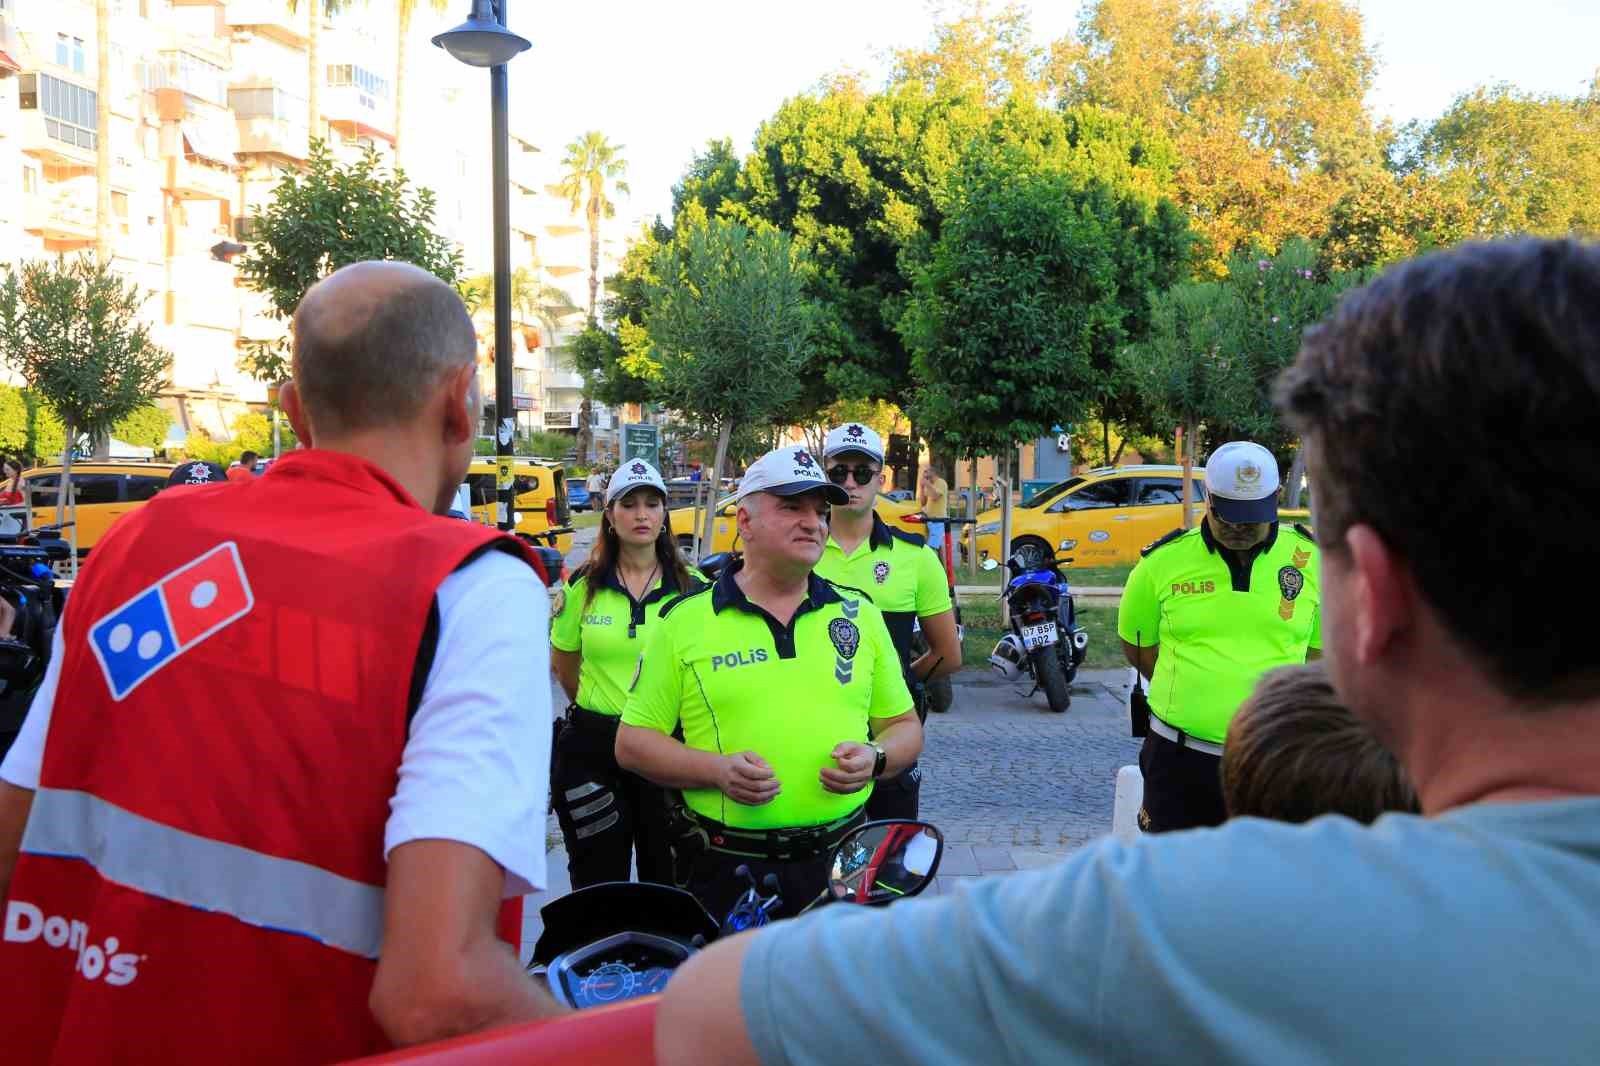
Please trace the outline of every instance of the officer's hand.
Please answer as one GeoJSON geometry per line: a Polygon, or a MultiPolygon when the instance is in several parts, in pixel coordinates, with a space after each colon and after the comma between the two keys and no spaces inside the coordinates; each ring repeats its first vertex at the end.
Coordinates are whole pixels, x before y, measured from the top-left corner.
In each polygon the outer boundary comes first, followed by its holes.
{"type": "Polygon", "coordinates": [[[6,599],[0,596],[0,639],[10,639],[13,635],[13,629],[17,615],[16,608],[6,599]]]}
{"type": "Polygon", "coordinates": [[[721,774],[717,787],[729,798],[746,805],[757,806],[771,801],[780,792],[780,784],[770,766],[757,753],[746,751],[725,756],[722,761],[721,774]]]}
{"type": "Polygon", "coordinates": [[[872,779],[872,773],[876,760],[876,751],[866,744],[855,742],[840,742],[830,754],[836,764],[836,768],[824,767],[820,772],[821,783],[825,790],[838,794],[847,794],[859,791],[872,779]]]}

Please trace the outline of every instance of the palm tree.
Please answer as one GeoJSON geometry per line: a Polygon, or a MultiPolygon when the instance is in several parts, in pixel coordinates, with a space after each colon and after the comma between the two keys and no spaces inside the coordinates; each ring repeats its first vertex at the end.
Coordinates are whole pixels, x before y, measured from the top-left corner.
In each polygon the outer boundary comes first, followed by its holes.
{"type": "MultiPolygon", "coordinates": [[[[407,73],[408,46],[412,20],[418,0],[396,0],[398,16],[398,34],[394,91],[394,126],[396,166],[399,167],[403,124],[403,119],[407,73]]],[[[449,5],[449,0],[428,0],[434,12],[444,13],[449,5]]]]}
{"type": "Polygon", "coordinates": [[[111,135],[110,16],[110,0],[96,0],[96,66],[97,70],[96,125],[96,259],[102,266],[110,263],[111,192],[110,185],[111,135]]]}
{"type": "Polygon", "coordinates": [[[620,154],[625,146],[612,145],[600,131],[589,131],[567,146],[567,154],[562,163],[565,172],[558,188],[558,194],[569,200],[573,213],[583,208],[586,212],[590,239],[590,268],[588,318],[595,320],[599,280],[600,219],[615,217],[615,206],[606,195],[606,182],[610,182],[613,193],[629,193],[629,186],[621,178],[626,172],[627,164],[620,154]]]}
{"type": "MultiPolygon", "coordinates": [[[[324,19],[349,8],[353,0],[306,0],[309,19],[308,52],[308,136],[314,140],[324,139],[321,129],[320,88],[325,76],[321,70],[320,45],[321,30],[324,19]]],[[[299,0],[287,0],[289,11],[294,14],[299,8],[299,0]]]]}

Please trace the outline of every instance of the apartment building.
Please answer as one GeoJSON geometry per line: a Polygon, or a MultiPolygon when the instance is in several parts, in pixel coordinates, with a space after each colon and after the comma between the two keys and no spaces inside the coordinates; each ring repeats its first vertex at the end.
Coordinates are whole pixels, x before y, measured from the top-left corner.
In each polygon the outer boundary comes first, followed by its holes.
{"type": "MultiPolygon", "coordinates": [[[[156,340],[174,354],[171,386],[163,397],[182,434],[197,428],[226,437],[239,413],[266,405],[266,388],[237,369],[242,346],[282,335],[263,298],[243,286],[231,259],[280,179],[306,161],[311,135],[312,35],[307,2],[291,13],[286,0],[111,0],[109,124],[100,129],[93,0],[0,0],[0,261],[93,251],[96,237],[96,152],[102,136],[111,144],[112,264],[151,294],[144,309],[156,340]]],[[[438,228],[459,245],[470,273],[489,273],[492,255],[487,74],[463,67],[427,42],[443,19],[420,5],[409,50],[404,137],[396,130],[396,25],[381,6],[325,22],[316,37],[319,131],[337,156],[350,161],[370,146],[389,166],[399,162],[415,182],[436,191],[438,228]]],[[[588,247],[583,221],[552,193],[559,156],[524,137],[513,141],[513,263],[566,290],[576,306],[586,303],[588,247]]],[[[518,420],[526,428],[575,428],[582,381],[554,350],[584,323],[579,313],[549,329],[534,320],[519,324],[514,351],[518,420]]],[[[492,396],[492,308],[478,312],[486,393],[492,396]]]]}

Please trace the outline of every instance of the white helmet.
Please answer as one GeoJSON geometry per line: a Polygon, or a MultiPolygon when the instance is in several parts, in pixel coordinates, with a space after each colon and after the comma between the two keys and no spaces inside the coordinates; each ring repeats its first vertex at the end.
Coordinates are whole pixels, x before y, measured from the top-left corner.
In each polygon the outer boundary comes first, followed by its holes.
{"type": "Polygon", "coordinates": [[[996,644],[989,658],[990,666],[1008,681],[1015,681],[1021,674],[1023,664],[1026,660],[1026,650],[1015,634],[1007,634],[996,644]]]}

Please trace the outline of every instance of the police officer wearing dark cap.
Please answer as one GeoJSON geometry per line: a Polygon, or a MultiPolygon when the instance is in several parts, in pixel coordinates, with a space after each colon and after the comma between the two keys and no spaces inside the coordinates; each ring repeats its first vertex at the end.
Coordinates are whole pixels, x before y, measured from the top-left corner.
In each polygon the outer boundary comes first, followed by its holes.
{"type": "Polygon", "coordinates": [[[1271,453],[1256,443],[1237,441],[1218,446],[1205,467],[1207,513],[1196,529],[1176,530],[1147,547],[1124,587],[1117,625],[1126,657],[1149,682],[1147,731],[1140,757],[1145,792],[1138,823],[1147,833],[1219,824],[1226,818],[1220,783],[1220,762],[1229,722],[1261,676],[1273,668],[1321,657],[1319,552],[1310,532],[1298,524],[1286,528],[1277,522],[1278,467],[1271,453]]]}
{"type": "Polygon", "coordinates": [[[226,473],[220,465],[211,462],[195,460],[179,464],[170,474],[164,487],[169,488],[180,486],[209,484],[227,481],[226,473]]]}
{"type": "MultiPolygon", "coordinates": [[[[824,468],[829,481],[847,491],[848,501],[833,508],[829,536],[816,572],[836,584],[864,592],[884,616],[920,719],[926,720],[926,681],[956,672],[963,663],[947,573],[940,559],[921,537],[890,526],[874,510],[883,484],[883,450],[881,438],[871,427],[852,422],[832,429],[824,439],[824,468]],[[929,648],[920,657],[913,653],[914,632],[919,623],[929,648]]],[[[917,819],[922,769],[914,764],[903,773],[878,783],[867,806],[871,819],[917,819]]]]}
{"type": "Polygon", "coordinates": [[[683,794],[682,818],[673,836],[675,879],[720,917],[746,886],[734,871],[745,864],[758,879],[776,874],[786,914],[797,911],[827,888],[830,852],[847,832],[863,822],[875,782],[912,766],[922,747],[922,730],[882,615],[863,594],[828,582],[812,572],[827,541],[829,508],[849,501],[848,493],[824,479],[818,462],[802,447],[790,446],[767,454],[752,465],[737,487],[737,522],[745,553],[711,587],[679,599],[664,611],[647,646],[622,713],[616,749],[618,763],[683,794]]]}

